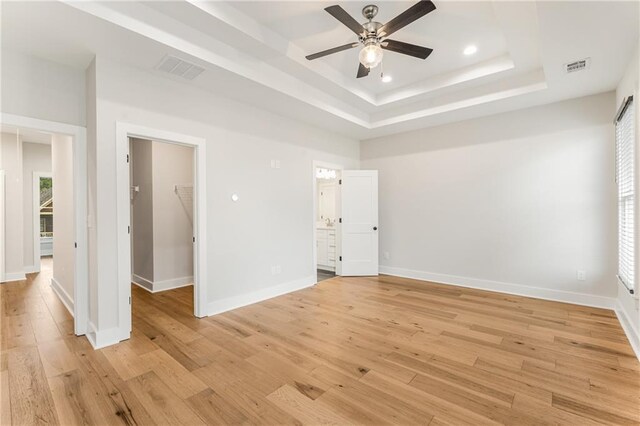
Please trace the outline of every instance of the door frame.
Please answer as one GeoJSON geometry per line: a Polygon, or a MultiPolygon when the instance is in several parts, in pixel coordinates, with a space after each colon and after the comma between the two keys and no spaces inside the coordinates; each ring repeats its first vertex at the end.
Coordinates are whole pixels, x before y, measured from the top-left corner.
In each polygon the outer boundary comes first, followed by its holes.
{"type": "Polygon", "coordinates": [[[40,247],[39,214],[40,201],[39,196],[39,184],[41,178],[53,178],[52,172],[45,172],[33,171],[32,192],[32,205],[33,213],[32,211],[33,229],[33,244],[34,268],[33,272],[39,273],[41,270],[41,251],[40,247]]]}
{"type": "Polygon", "coordinates": [[[72,137],[73,162],[74,238],[75,243],[74,262],[74,298],[73,302],[74,332],[77,336],[86,334],[89,314],[88,251],[87,222],[87,154],[86,128],[69,124],[12,114],[0,113],[0,124],[65,135],[72,137]]]}
{"type": "MultiPolygon", "coordinates": [[[[344,165],[332,163],[316,160],[312,161],[312,177],[313,199],[312,224],[312,255],[313,275],[315,278],[315,283],[318,283],[317,266],[317,211],[319,206],[317,180],[316,177],[316,168],[323,168],[337,170],[340,174],[344,169],[344,165]]],[[[341,265],[339,259],[338,261],[341,251],[340,224],[336,222],[336,260],[335,275],[341,275],[341,265]]],[[[336,217],[341,217],[340,192],[340,185],[336,185],[336,217]]],[[[341,179],[339,175],[337,179],[341,179]]]]}
{"type": "Polygon", "coordinates": [[[117,207],[118,299],[119,321],[118,327],[120,340],[129,339],[131,330],[131,279],[132,275],[130,221],[131,221],[129,151],[130,138],[136,138],[181,145],[194,148],[194,214],[193,218],[194,246],[194,316],[199,317],[208,316],[207,287],[207,237],[206,165],[206,139],[197,137],[123,122],[116,122],[117,194],[116,203],[117,207]]]}

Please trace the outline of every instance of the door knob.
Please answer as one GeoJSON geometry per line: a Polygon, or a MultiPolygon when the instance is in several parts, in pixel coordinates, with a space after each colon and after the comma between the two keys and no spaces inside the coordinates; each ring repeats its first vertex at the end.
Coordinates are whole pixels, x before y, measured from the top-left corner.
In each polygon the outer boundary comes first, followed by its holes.
{"type": "Polygon", "coordinates": [[[374,226],[373,229],[375,231],[377,231],[378,227],[377,229],[377,226],[374,226]]]}

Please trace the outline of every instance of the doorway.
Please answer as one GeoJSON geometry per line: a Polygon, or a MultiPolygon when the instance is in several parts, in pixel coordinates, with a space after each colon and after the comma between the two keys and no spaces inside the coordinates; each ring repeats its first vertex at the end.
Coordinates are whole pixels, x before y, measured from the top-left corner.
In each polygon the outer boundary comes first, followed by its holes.
{"type": "MultiPolygon", "coordinates": [[[[193,223],[193,205],[194,151],[193,147],[145,139],[129,138],[130,149],[131,215],[131,261],[132,269],[131,280],[133,285],[152,294],[166,292],[164,299],[174,298],[184,300],[180,295],[191,294],[191,298],[186,298],[186,302],[175,305],[193,313],[193,276],[194,266],[193,243],[194,234],[193,223]]],[[[143,298],[148,296],[141,294],[134,286],[132,293],[143,298]]]]}
{"type": "Polygon", "coordinates": [[[317,282],[335,277],[338,273],[339,261],[340,257],[338,243],[340,241],[338,227],[340,216],[338,195],[339,191],[338,185],[341,174],[341,169],[335,166],[326,166],[315,165],[314,170],[314,192],[315,206],[314,210],[315,218],[315,257],[317,282]]]}
{"type": "Polygon", "coordinates": [[[378,248],[379,244],[378,205],[378,172],[374,170],[344,170],[342,166],[314,160],[312,169],[313,175],[313,262],[317,282],[337,276],[378,276],[378,248]]]}
{"type": "MultiPolygon", "coordinates": [[[[11,249],[8,245],[8,230],[15,218],[8,217],[10,212],[15,217],[15,211],[3,210],[2,242],[4,246],[1,251],[0,261],[3,265],[1,280],[11,281],[11,274],[16,275],[15,280],[24,279],[25,274],[41,269],[39,264],[36,270],[36,259],[40,261],[40,228],[35,219],[39,207],[33,210],[32,193],[34,185],[32,171],[24,174],[24,148],[28,145],[35,149],[47,144],[58,147],[64,152],[61,163],[62,177],[60,186],[65,213],[57,218],[63,219],[61,239],[53,243],[54,249],[57,242],[62,251],[57,276],[53,271],[53,265],[48,265],[48,269],[61,285],[57,286],[52,278],[51,286],[73,317],[74,334],[81,335],[86,334],[88,319],[88,254],[86,217],[87,211],[86,129],[78,126],[10,114],[2,114],[0,121],[3,129],[20,135],[14,146],[19,147],[18,155],[15,160],[5,160],[13,162],[8,169],[3,166],[5,179],[2,197],[4,207],[8,204],[9,191],[8,184],[19,178],[21,194],[28,193],[24,197],[20,195],[23,201],[20,218],[21,238],[10,241],[21,241],[21,250],[20,263],[12,258],[12,265],[8,265],[7,254],[11,249]],[[22,268],[19,274],[10,270],[10,266],[17,271],[18,267],[22,268]]],[[[29,170],[37,171],[42,169],[35,167],[29,170]]],[[[35,192],[39,194],[39,181],[35,192]]],[[[15,192],[18,188],[12,186],[11,191],[15,192]]],[[[56,197],[53,193],[51,200],[56,197]]],[[[18,252],[13,250],[14,255],[18,252]]]]}
{"type": "MultiPolygon", "coordinates": [[[[193,303],[191,312],[197,317],[206,316],[208,311],[206,289],[206,148],[204,139],[176,133],[118,122],[116,126],[117,179],[118,269],[118,282],[119,340],[125,340],[130,337],[132,312],[131,298],[132,294],[132,282],[135,282],[136,290],[151,291],[181,287],[191,284],[193,294],[192,299],[193,303]],[[191,162],[191,181],[185,178],[176,179],[172,176],[169,180],[159,184],[162,191],[162,197],[167,197],[177,209],[171,210],[189,223],[190,230],[189,247],[182,243],[182,251],[190,251],[192,276],[182,276],[156,283],[155,269],[152,280],[137,273],[140,269],[134,269],[134,264],[147,262],[147,272],[150,264],[149,253],[134,246],[135,232],[138,236],[151,231],[139,223],[131,204],[144,195],[141,183],[132,181],[131,174],[132,160],[137,154],[133,151],[141,141],[150,141],[170,150],[181,148],[188,149],[191,162]],[[145,282],[139,278],[145,279],[150,282],[145,282]]],[[[171,224],[159,226],[160,238],[171,236],[174,231],[171,224]]],[[[175,172],[176,163],[169,161],[159,167],[167,172],[175,172]]],[[[170,266],[176,263],[172,257],[160,262],[170,266]]],[[[167,248],[160,246],[161,254],[167,248]]],[[[185,261],[180,261],[181,265],[185,267],[185,261]]],[[[160,213],[167,213],[161,209],[160,213]]]]}

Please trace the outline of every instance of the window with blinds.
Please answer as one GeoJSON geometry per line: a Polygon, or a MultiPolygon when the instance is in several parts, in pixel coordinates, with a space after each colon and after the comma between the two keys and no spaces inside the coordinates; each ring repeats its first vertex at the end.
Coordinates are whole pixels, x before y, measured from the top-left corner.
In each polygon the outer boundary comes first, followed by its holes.
{"type": "Polygon", "coordinates": [[[634,174],[635,128],[635,108],[632,96],[625,100],[618,113],[615,120],[616,140],[616,177],[618,193],[618,276],[622,283],[633,293],[635,289],[634,226],[635,184],[634,174]]]}

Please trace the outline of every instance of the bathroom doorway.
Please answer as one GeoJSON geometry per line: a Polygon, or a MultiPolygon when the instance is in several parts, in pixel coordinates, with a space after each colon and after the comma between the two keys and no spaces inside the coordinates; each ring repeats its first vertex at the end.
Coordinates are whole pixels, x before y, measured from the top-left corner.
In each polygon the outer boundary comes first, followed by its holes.
{"type": "Polygon", "coordinates": [[[314,188],[314,264],[318,282],[332,278],[340,274],[339,226],[340,222],[339,184],[342,167],[326,163],[314,162],[313,168],[314,188]]]}

